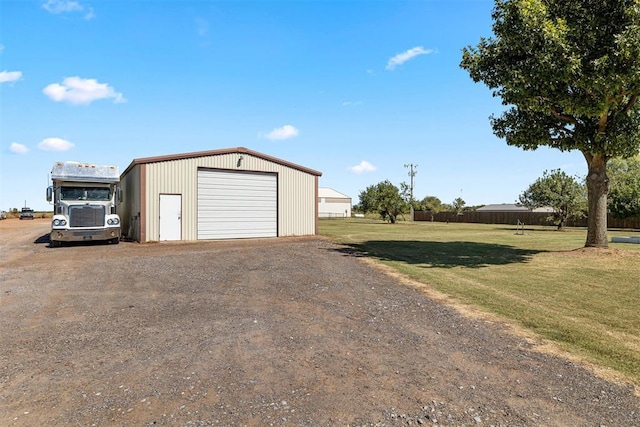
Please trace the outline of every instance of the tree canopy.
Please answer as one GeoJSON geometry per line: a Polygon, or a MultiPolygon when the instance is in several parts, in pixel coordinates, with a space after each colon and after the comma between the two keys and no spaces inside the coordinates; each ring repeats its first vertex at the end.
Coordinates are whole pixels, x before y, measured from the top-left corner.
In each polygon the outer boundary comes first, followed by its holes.
{"type": "Polygon", "coordinates": [[[485,83],[507,108],[500,117],[492,116],[490,122],[495,134],[510,144],[530,151],[545,145],[563,151],[578,150],[584,155],[588,168],[587,182],[588,194],[588,230],[585,246],[607,247],[606,222],[608,185],[607,162],[614,157],[626,158],[638,154],[640,142],[640,0],[496,0],[492,15],[494,37],[480,39],[478,46],[464,48],[461,67],[468,71],[473,81],[485,83]]]}
{"type": "Polygon", "coordinates": [[[442,202],[438,197],[434,196],[425,196],[419,203],[418,210],[430,211],[436,213],[443,211],[444,206],[442,202]]]}
{"type": "Polygon", "coordinates": [[[451,206],[456,215],[457,215],[461,214],[465,207],[466,203],[462,198],[458,197],[459,198],[454,199],[451,206]]]}
{"type": "Polygon", "coordinates": [[[551,214],[556,218],[558,229],[562,228],[570,217],[577,216],[581,214],[585,206],[585,197],[584,186],[574,178],[562,171],[557,169],[550,171],[545,171],[542,177],[538,179],[527,188],[519,197],[519,202],[524,206],[531,209],[543,207],[551,207],[555,211],[551,214]]]}
{"type": "Polygon", "coordinates": [[[365,212],[378,212],[383,220],[387,220],[392,223],[396,222],[398,216],[405,212],[408,208],[407,202],[398,188],[389,181],[386,180],[375,185],[369,186],[359,194],[360,208],[365,212]]]}
{"type": "Polygon", "coordinates": [[[435,196],[427,196],[419,201],[415,201],[414,209],[417,210],[430,212],[431,220],[432,222],[435,218],[435,214],[441,212],[445,211],[445,206],[439,198],[435,196]]]}
{"type": "Polygon", "coordinates": [[[626,218],[640,215],[640,156],[635,156],[627,159],[616,158],[611,160],[608,167],[608,173],[610,180],[610,187],[609,208],[613,215],[619,218],[626,218]]]}

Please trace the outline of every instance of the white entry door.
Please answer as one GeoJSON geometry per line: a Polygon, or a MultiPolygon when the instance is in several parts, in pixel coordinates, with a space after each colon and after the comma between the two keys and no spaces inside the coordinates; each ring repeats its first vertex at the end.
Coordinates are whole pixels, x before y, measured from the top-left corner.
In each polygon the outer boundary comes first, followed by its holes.
{"type": "Polygon", "coordinates": [[[182,209],[181,202],[181,195],[171,194],[160,194],[160,207],[159,230],[159,240],[163,241],[172,240],[181,240],[182,209]]]}

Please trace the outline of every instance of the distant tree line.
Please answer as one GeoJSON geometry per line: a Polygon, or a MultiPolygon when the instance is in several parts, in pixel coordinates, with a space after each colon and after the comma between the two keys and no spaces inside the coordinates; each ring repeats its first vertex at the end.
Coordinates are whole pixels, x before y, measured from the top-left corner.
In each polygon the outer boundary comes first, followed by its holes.
{"type": "MultiPolygon", "coordinates": [[[[570,176],[558,168],[546,172],[519,195],[517,202],[530,209],[549,207],[553,209],[550,215],[560,229],[565,226],[568,220],[587,217],[587,186],[584,178],[570,176]]],[[[354,212],[377,213],[382,219],[394,224],[399,217],[408,214],[412,205],[415,211],[428,211],[434,215],[441,212],[451,212],[456,215],[466,211],[474,211],[484,205],[467,206],[464,200],[458,197],[450,203],[443,203],[438,197],[430,195],[418,200],[411,200],[408,185],[404,182],[397,186],[386,180],[370,186],[359,193],[359,203],[353,207],[354,212]]],[[[608,204],[609,212],[616,218],[622,219],[640,216],[640,155],[628,158],[616,158],[609,161],[608,170],[609,187],[608,204]]]]}
{"type": "Polygon", "coordinates": [[[482,206],[466,206],[465,201],[461,198],[456,198],[451,204],[443,203],[437,196],[427,196],[420,200],[411,200],[408,184],[402,182],[399,187],[392,184],[388,179],[375,185],[369,186],[359,194],[359,203],[354,206],[352,211],[366,213],[378,213],[382,219],[391,223],[395,223],[399,217],[409,213],[412,206],[415,211],[429,211],[434,213],[443,212],[453,212],[460,213],[467,210],[474,210],[482,206]]]}

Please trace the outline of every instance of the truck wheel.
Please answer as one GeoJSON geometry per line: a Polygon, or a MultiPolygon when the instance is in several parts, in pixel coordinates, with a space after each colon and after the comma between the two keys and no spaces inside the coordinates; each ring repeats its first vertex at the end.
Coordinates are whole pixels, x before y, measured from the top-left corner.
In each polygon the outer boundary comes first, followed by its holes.
{"type": "Polygon", "coordinates": [[[111,243],[115,244],[119,244],[119,238],[115,238],[111,240],[111,243]]]}
{"type": "Polygon", "coordinates": [[[50,242],[50,246],[53,247],[60,247],[62,246],[62,242],[60,241],[51,240],[50,242]]]}

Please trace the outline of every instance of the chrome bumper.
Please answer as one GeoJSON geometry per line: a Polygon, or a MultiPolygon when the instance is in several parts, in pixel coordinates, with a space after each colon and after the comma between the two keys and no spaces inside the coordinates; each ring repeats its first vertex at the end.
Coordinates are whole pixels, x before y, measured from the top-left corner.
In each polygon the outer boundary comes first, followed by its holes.
{"type": "Polygon", "coordinates": [[[80,241],[103,240],[119,239],[121,234],[120,228],[104,228],[99,229],[85,229],[79,230],[55,229],[51,231],[50,236],[51,241],[58,241],[67,242],[80,241]]]}

